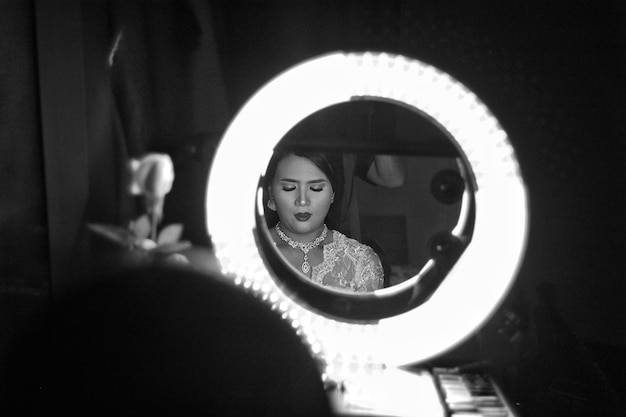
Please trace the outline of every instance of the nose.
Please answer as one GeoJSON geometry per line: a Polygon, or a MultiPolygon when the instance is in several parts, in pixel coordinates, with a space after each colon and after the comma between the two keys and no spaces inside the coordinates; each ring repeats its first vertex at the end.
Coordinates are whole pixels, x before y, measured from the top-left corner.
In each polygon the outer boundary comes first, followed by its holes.
{"type": "Polygon", "coordinates": [[[298,193],[297,197],[296,202],[295,201],[296,206],[306,206],[310,204],[310,202],[307,191],[306,189],[301,189],[298,193]]]}

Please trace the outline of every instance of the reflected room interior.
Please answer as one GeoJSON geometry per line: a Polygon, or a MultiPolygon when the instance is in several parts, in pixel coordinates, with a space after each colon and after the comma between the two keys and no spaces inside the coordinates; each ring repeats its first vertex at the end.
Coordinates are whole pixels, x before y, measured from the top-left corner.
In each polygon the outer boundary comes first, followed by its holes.
{"type": "MultiPolygon", "coordinates": [[[[485,12],[470,5],[449,6],[406,2],[252,1],[198,0],[147,2],[73,1],[62,2],[1,2],[0,9],[0,202],[0,352],[2,361],[29,322],[65,296],[93,282],[97,276],[146,267],[182,268],[218,277],[284,318],[310,351],[330,396],[344,405],[338,414],[403,415],[415,410],[416,392],[424,392],[423,415],[452,415],[445,391],[460,381],[495,389],[512,416],[623,415],[626,387],[626,333],[623,326],[624,274],[624,204],[618,196],[624,185],[621,117],[626,104],[623,5],[616,1],[603,5],[493,5],[485,12]],[[224,137],[255,94],[291,67],[337,51],[383,51],[423,62],[462,84],[491,113],[506,134],[527,193],[528,226],[523,257],[507,285],[462,290],[441,317],[432,315],[415,326],[395,324],[403,317],[424,314],[455,284],[471,285],[500,268],[510,226],[491,231],[489,243],[482,236],[485,217],[480,173],[488,171],[465,141],[451,134],[449,117],[439,120],[417,106],[408,106],[378,90],[305,112],[286,127],[277,122],[276,146],[323,150],[343,160],[349,155],[389,154],[400,158],[406,174],[403,185],[386,189],[357,178],[349,184],[350,215],[336,228],[376,249],[385,266],[385,288],[369,295],[342,295],[312,285],[291,269],[269,243],[268,228],[274,221],[263,207],[260,183],[270,152],[254,153],[262,139],[251,133],[239,159],[230,159],[231,190],[207,201],[224,137]],[[236,206],[243,183],[249,181],[250,245],[242,249],[256,258],[232,273],[222,258],[217,222],[232,227],[233,237],[243,219],[207,214],[207,203],[236,206]],[[345,338],[361,341],[397,325],[397,335],[417,356],[401,363],[350,357],[350,349],[333,356],[345,338]],[[486,316],[441,348],[429,350],[428,343],[451,330],[453,317],[486,316]],[[339,342],[324,345],[325,330],[304,331],[303,319],[337,323],[328,333],[339,342]],[[458,273],[486,247],[480,270],[460,279],[458,273]],[[492,306],[478,306],[482,292],[499,291],[492,306]],[[239,175],[253,165],[260,167],[244,182],[239,175]]],[[[400,350],[392,345],[380,357],[400,350]]]]}

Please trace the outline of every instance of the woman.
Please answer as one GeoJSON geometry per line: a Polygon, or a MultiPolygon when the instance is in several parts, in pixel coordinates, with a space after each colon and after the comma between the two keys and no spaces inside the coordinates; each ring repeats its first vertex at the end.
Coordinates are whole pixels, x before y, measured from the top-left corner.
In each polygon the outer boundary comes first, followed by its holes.
{"type": "Polygon", "coordinates": [[[266,190],[269,197],[267,207],[278,214],[279,221],[271,230],[272,236],[277,247],[287,260],[299,271],[320,285],[356,292],[373,291],[383,287],[383,270],[379,257],[370,247],[327,227],[325,220],[335,196],[336,180],[332,167],[325,155],[318,153],[292,152],[283,152],[277,151],[271,160],[266,175],[266,190]]]}

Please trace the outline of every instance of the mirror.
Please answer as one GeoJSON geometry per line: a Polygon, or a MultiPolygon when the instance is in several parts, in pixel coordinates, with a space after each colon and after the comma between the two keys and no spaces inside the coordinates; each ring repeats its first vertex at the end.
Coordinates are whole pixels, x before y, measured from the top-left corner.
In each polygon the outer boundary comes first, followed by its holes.
{"type": "MultiPolygon", "coordinates": [[[[327,362],[331,373],[331,363],[351,363],[390,367],[419,362],[453,348],[487,320],[506,294],[515,278],[525,250],[528,219],[526,191],[515,153],[507,135],[494,116],[473,92],[441,70],[415,59],[383,53],[356,53],[336,52],[311,59],[286,70],[265,85],[243,106],[224,134],[213,160],[206,193],[207,229],[222,270],[235,284],[265,301],[288,321],[311,347],[312,351],[327,362]],[[471,242],[441,280],[441,274],[431,274],[433,263],[428,261],[422,275],[386,289],[357,296],[323,289],[299,278],[283,281],[294,276],[271,247],[263,214],[264,200],[259,184],[276,145],[299,123],[319,111],[344,103],[353,103],[362,100],[388,102],[405,107],[433,122],[448,138],[460,156],[466,185],[459,217],[467,220],[463,227],[454,229],[462,236],[471,236],[471,242]],[[233,169],[237,172],[235,193],[233,189],[233,169]]],[[[435,248],[456,248],[456,242],[437,238],[435,248]]]]}
{"type": "MultiPolygon", "coordinates": [[[[461,210],[469,198],[464,194],[473,188],[467,179],[468,171],[456,146],[444,131],[432,121],[415,111],[393,102],[376,100],[357,100],[330,106],[311,115],[294,126],[277,144],[276,149],[324,153],[331,162],[338,177],[334,200],[326,220],[329,227],[372,248],[381,260],[384,273],[384,288],[389,288],[417,277],[427,264],[443,252],[447,239],[459,239],[463,242],[445,261],[439,258],[438,267],[441,281],[471,239],[471,227],[467,227],[467,210],[461,210]],[[401,170],[402,179],[393,183],[376,184],[367,178],[366,165],[357,168],[355,161],[371,162],[374,154],[392,156],[401,170]]],[[[268,228],[273,228],[278,221],[277,213],[267,207],[268,195],[265,191],[263,217],[268,228]]],[[[274,252],[288,265],[289,261],[275,248],[274,252]]],[[[306,280],[312,279],[296,269],[295,274],[306,280]]]]}

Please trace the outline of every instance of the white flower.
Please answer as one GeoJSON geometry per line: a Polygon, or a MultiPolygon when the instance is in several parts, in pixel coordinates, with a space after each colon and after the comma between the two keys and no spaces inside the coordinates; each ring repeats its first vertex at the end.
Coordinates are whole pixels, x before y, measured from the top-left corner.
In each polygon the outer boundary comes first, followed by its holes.
{"type": "Polygon", "coordinates": [[[165,197],[172,188],[174,180],[174,167],[171,159],[168,154],[154,153],[150,153],[139,159],[131,159],[129,165],[131,173],[131,183],[129,189],[130,193],[134,195],[143,195],[145,202],[147,211],[150,217],[151,235],[152,240],[156,240],[156,230],[163,217],[163,209],[165,197]]]}
{"type": "Polygon", "coordinates": [[[143,259],[157,260],[159,259],[178,264],[188,263],[187,259],[183,254],[177,253],[191,246],[190,242],[180,240],[183,230],[183,224],[171,224],[163,228],[157,234],[157,229],[162,219],[165,196],[171,191],[174,180],[174,167],[171,159],[167,154],[151,153],[139,159],[131,159],[128,164],[130,179],[128,190],[132,195],[139,195],[143,197],[147,213],[141,215],[129,223],[128,228],[117,226],[93,223],[88,225],[90,230],[99,235],[122,246],[133,250],[137,249],[144,255],[143,259]]]}
{"type": "Polygon", "coordinates": [[[149,198],[164,198],[166,194],[170,192],[174,179],[174,169],[172,161],[169,155],[160,153],[150,153],[139,159],[130,159],[131,178],[130,191],[132,195],[143,195],[149,198]]]}

